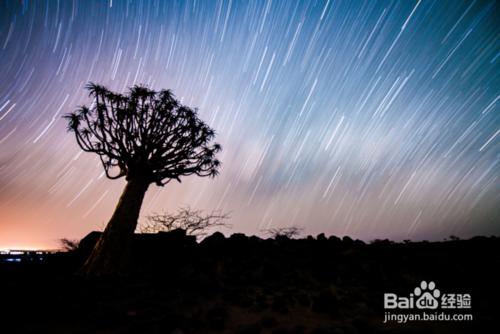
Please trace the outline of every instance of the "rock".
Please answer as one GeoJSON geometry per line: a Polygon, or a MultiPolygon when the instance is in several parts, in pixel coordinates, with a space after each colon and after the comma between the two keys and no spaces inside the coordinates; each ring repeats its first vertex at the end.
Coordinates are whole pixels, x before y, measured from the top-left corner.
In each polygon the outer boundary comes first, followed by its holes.
{"type": "Polygon", "coordinates": [[[221,246],[224,242],[226,239],[224,235],[220,232],[216,232],[202,240],[201,245],[206,246],[212,247],[217,246],[221,246]]]}
{"type": "Polygon", "coordinates": [[[228,313],[226,308],[223,306],[214,306],[214,307],[207,311],[206,318],[208,324],[211,329],[216,330],[223,330],[225,327],[226,322],[228,317],[228,313]]]}
{"type": "Polygon", "coordinates": [[[348,236],[344,236],[342,239],[342,241],[345,245],[346,243],[348,247],[350,245],[353,243],[353,239],[348,236]]]}
{"type": "Polygon", "coordinates": [[[258,323],[253,323],[255,324],[243,324],[238,327],[235,332],[237,334],[260,334],[262,330],[262,326],[258,323]]]}
{"type": "Polygon", "coordinates": [[[319,233],[321,234],[317,235],[316,240],[322,242],[324,242],[328,240],[325,235],[324,233],[319,233]]]}
{"type": "Polygon", "coordinates": [[[276,326],[277,325],[277,321],[276,318],[273,317],[268,315],[265,315],[261,320],[261,325],[265,328],[271,328],[276,326]]]}
{"type": "Polygon", "coordinates": [[[313,298],[312,308],[314,312],[332,314],[337,312],[339,305],[337,296],[333,294],[331,290],[326,289],[321,291],[318,295],[313,298]]]}

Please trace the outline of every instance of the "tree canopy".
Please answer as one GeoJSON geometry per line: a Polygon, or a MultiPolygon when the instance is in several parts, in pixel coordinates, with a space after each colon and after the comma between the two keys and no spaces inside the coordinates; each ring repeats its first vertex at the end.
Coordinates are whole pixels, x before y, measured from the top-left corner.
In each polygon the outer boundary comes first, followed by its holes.
{"type": "Polygon", "coordinates": [[[115,179],[125,176],[127,180],[137,177],[145,178],[150,182],[162,186],[174,179],[180,181],[180,177],[195,174],[201,176],[217,176],[220,163],[214,156],[222,149],[219,144],[211,142],[215,135],[214,131],[198,117],[198,110],[183,105],[176,99],[170,90],[155,91],[140,85],[133,86],[127,94],[115,93],[98,84],[90,83],[86,87],[94,102],[89,106],[81,106],[75,111],[64,116],[68,121],[68,130],[74,133],[78,144],[84,151],[98,154],[108,178],[115,179]]]}

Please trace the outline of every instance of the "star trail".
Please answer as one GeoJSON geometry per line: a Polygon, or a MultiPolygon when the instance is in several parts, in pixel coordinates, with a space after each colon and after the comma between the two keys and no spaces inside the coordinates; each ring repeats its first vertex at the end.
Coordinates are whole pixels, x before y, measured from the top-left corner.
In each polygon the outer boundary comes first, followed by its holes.
{"type": "Polygon", "coordinates": [[[107,180],[97,156],[81,152],[61,116],[90,101],[84,87],[90,80],[121,92],[140,82],[154,89],[170,88],[183,103],[200,109],[200,116],[217,131],[217,141],[223,145],[221,174],[214,180],[190,177],[163,187],[150,186],[142,208],[141,220],[153,212],[172,211],[182,206],[231,212],[231,231],[258,235],[263,228],[303,226],[305,234],[333,234],[371,240],[376,238],[440,240],[451,235],[464,236],[500,234],[499,191],[500,116],[499,111],[500,3],[493,1],[123,1],[108,1],[1,1],[0,9],[0,248],[56,248],[59,237],[80,238],[90,231],[105,226],[124,186],[124,180],[107,180]]]}

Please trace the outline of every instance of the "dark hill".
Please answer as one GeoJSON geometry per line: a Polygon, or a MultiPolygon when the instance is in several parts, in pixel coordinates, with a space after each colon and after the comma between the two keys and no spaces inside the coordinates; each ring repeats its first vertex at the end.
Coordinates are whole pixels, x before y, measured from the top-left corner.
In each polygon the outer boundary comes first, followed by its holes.
{"type": "Polygon", "coordinates": [[[80,247],[74,252],[49,255],[44,261],[23,263],[0,263],[0,283],[3,291],[0,306],[0,317],[7,332],[60,333],[313,333],[467,333],[474,330],[481,332],[499,326],[496,318],[500,312],[500,270],[500,239],[495,237],[478,237],[467,240],[399,243],[383,240],[369,244],[346,237],[342,239],[322,235],[295,240],[284,237],[265,239],[236,234],[228,238],[216,232],[199,243],[180,229],[169,233],[137,234],[132,245],[129,272],[127,276],[86,279],[72,274],[82,263],[99,237],[99,232],[92,232],[80,242],[80,247]],[[444,310],[449,313],[472,313],[473,321],[421,321],[399,324],[394,321],[384,324],[384,293],[396,293],[400,296],[408,296],[423,281],[433,281],[442,293],[467,293],[471,295],[471,309],[444,310]]]}

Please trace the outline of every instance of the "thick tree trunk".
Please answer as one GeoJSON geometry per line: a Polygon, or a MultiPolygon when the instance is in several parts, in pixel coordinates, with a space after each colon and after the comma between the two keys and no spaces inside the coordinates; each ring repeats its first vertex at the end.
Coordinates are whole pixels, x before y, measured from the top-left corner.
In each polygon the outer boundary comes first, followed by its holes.
{"type": "Polygon", "coordinates": [[[149,184],[145,179],[136,178],[128,181],[124,189],[117,206],[112,216],[99,240],[96,244],[91,254],[80,271],[83,275],[91,275],[95,276],[121,273],[125,271],[129,257],[130,248],[134,232],[136,228],[141,206],[149,184]]]}

